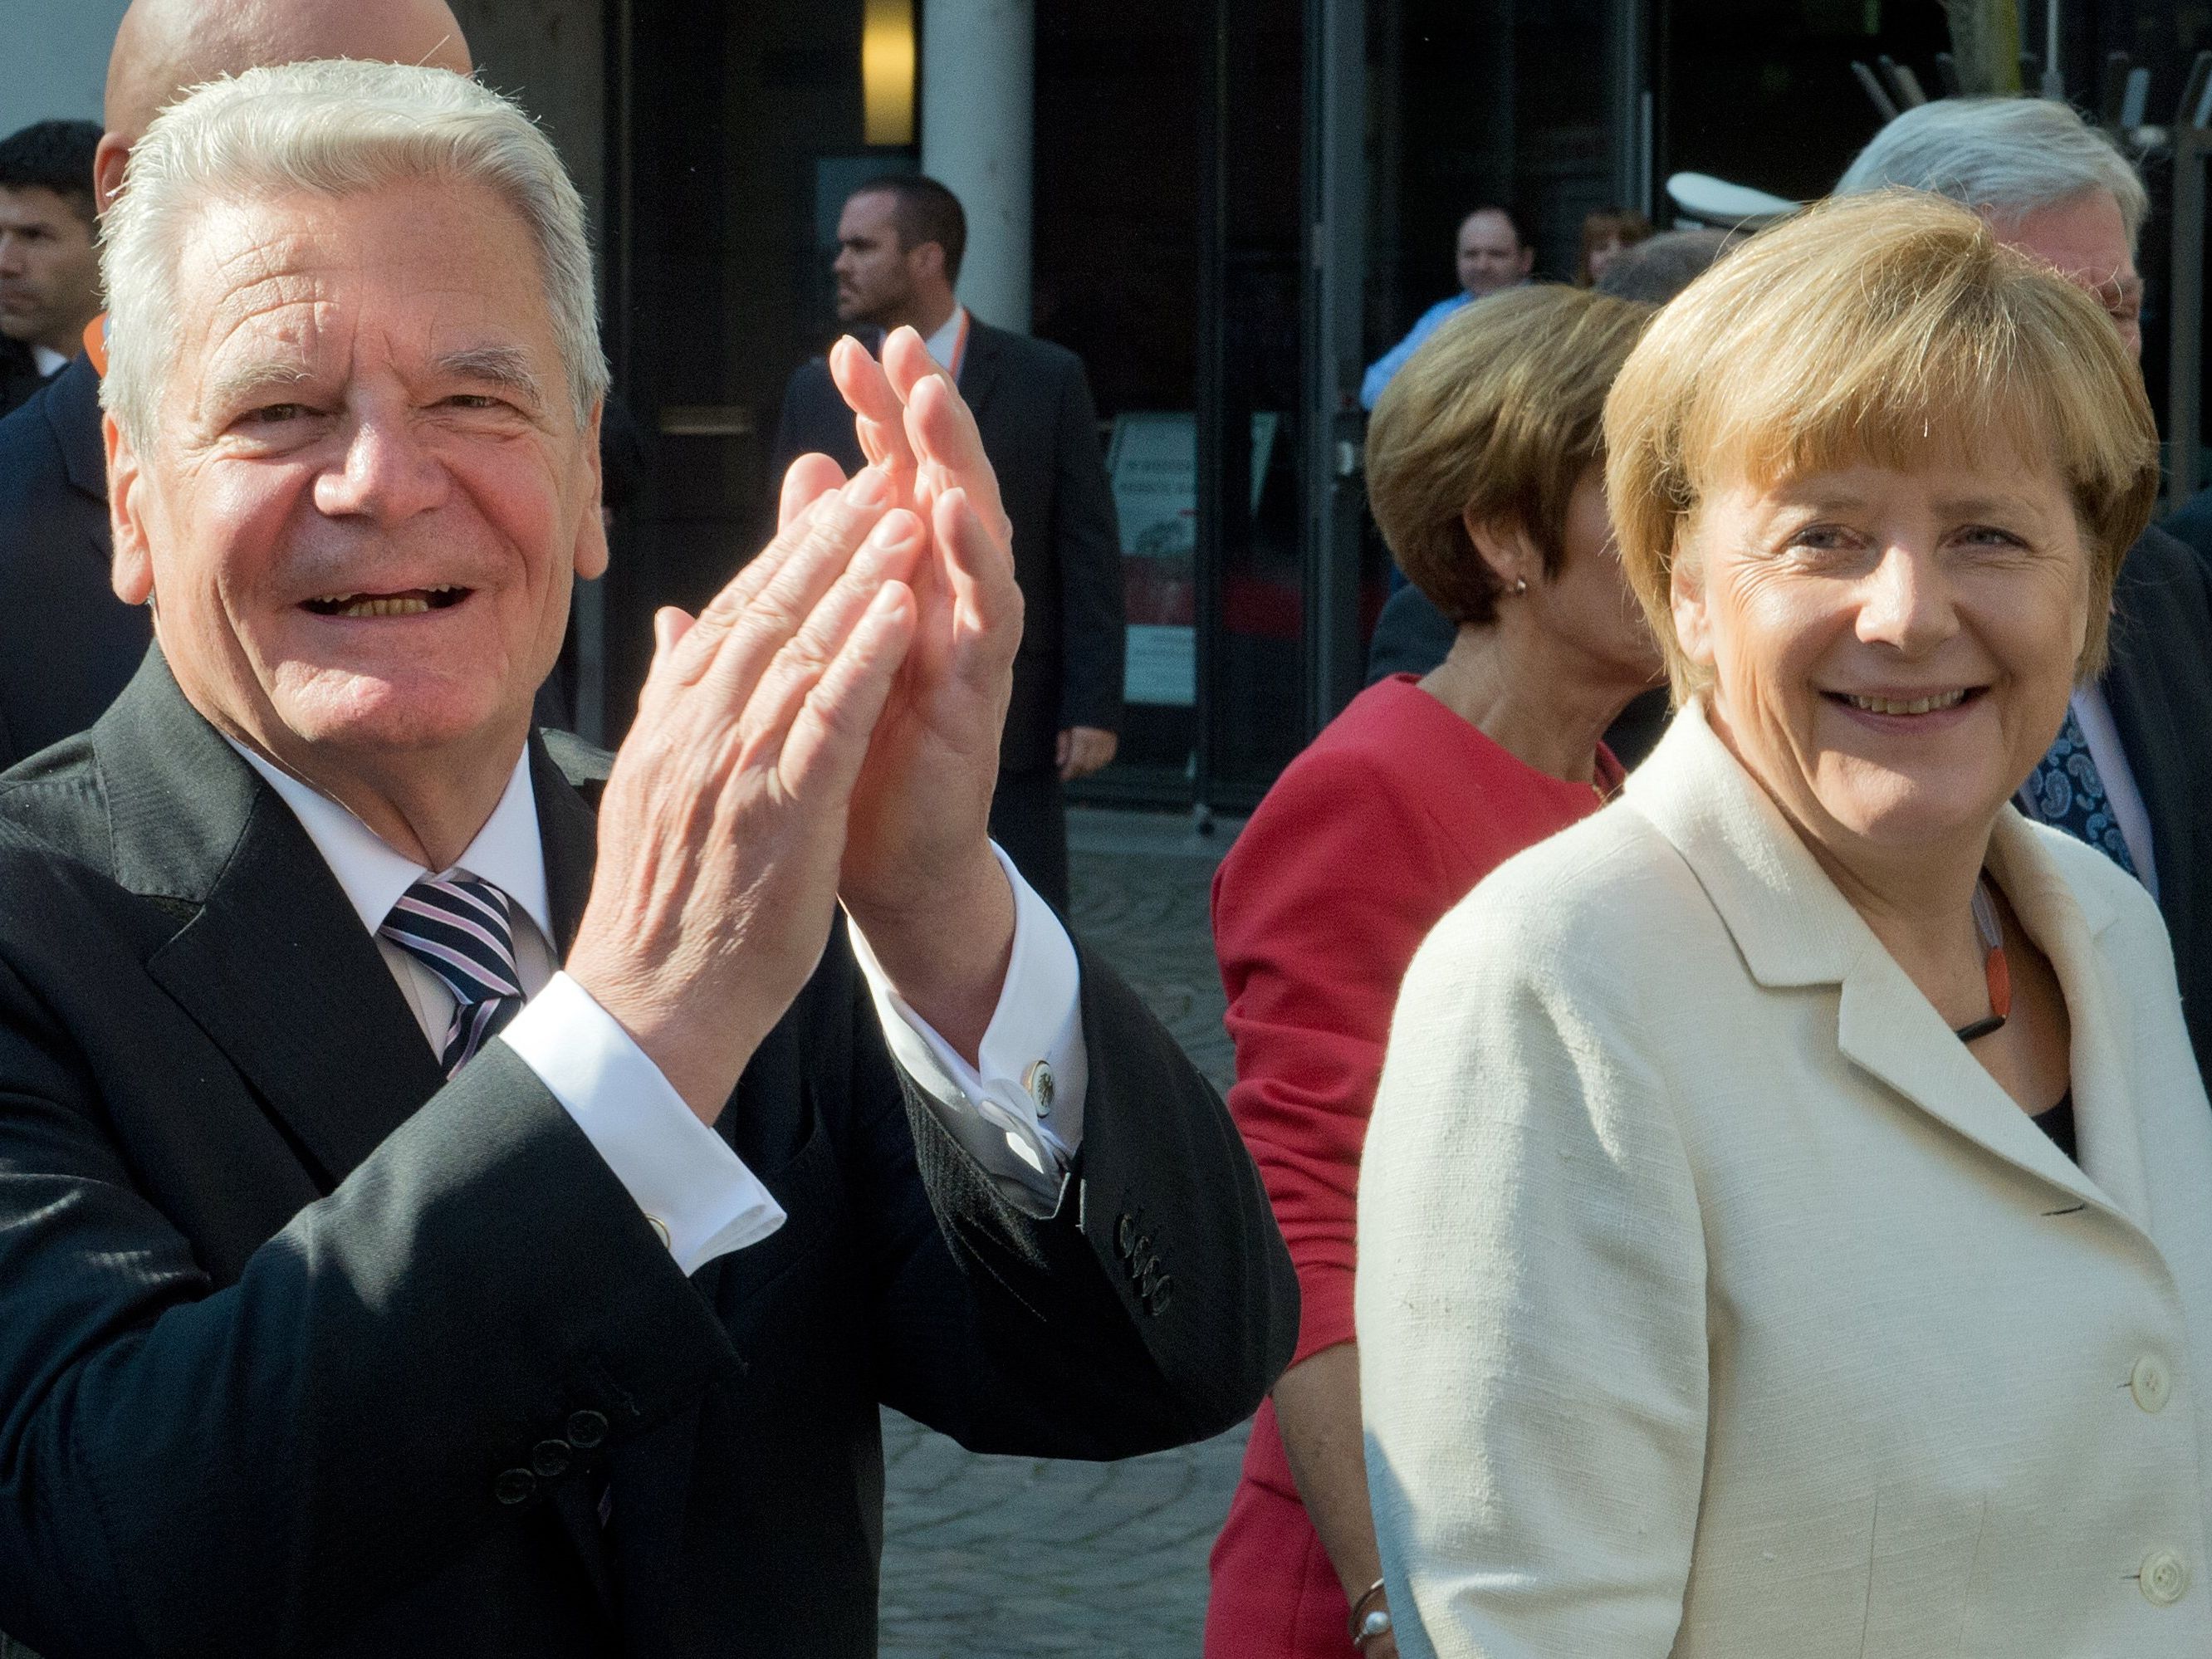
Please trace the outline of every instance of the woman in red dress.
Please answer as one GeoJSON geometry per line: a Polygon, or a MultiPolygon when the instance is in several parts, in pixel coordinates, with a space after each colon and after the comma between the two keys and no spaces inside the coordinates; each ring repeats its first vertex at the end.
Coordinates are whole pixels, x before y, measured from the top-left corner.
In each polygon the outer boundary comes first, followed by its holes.
{"type": "Polygon", "coordinates": [[[1299,1274],[1304,1309],[1297,1356],[1256,1419],[1238,1489],[1214,1553],[1205,1651],[1210,1659],[1394,1656],[1366,1491],[1352,1315],[1355,1201],[1359,1160],[1399,981],[1429,928],[1498,863],[1595,810],[1620,779],[1601,735],[1630,700],[1656,681],[1661,661],[1621,574],[1603,501],[1601,416],[1608,386],[1650,314],[1649,308],[1563,286],[1498,295],[1446,323],[1402,370],[1376,410],[1366,447],[1370,496],[1377,521],[1405,574],[1458,628],[1450,655],[1427,677],[1395,676],[1366,690],[1285,770],[1224,860],[1212,887],[1212,921],[1237,1063],[1229,1103],[1261,1171],[1299,1274]]]}

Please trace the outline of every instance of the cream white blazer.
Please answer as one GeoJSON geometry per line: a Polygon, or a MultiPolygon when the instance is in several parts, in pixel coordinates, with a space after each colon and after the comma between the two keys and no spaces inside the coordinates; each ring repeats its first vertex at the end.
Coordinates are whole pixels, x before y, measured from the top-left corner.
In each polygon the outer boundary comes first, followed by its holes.
{"type": "Polygon", "coordinates": [[[1357,1305],[1370,1488],[1403,1655],[1713,1659],[2151,1658],[2212,1652],[2212,1115],[2185,1035],[2166,933],[2148,895],[2100,854],[2004,811],[1990,869],[2057,971],[2069,1011],[2081,1167],[2058,1152],[1944,1025],[1692,706],[1613,806],[1503,866],[1437,927],[1404,982],[1361,1176],[1357,1305]]]}

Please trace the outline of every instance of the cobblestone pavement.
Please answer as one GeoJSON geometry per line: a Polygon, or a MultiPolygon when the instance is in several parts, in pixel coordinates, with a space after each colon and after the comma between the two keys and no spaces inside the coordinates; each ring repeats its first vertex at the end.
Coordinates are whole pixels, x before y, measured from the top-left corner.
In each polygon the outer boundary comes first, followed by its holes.
{"type": "MultiPolygon", "coordinates": [[[[1206,1597],[1206,1559],[1236,1480],[1246,1435],[1243,1428],[1195,1447],[1105,1465],[975,1455],[890,1411],[885,1411],[886,1505],[880,1650],[885,1659],[1009,1659],[1030,1655],[1197,1656],[1206,1597]]],[[[1236,825],[1224,824],[1206,839],[1191,833],[1187,819],[1080,811],[1071,816],[1075,930],[1135,986],[1208,1076],[1225,1090],[1233,1067],[1207,923],[1207,884],[1236,825]]]]}

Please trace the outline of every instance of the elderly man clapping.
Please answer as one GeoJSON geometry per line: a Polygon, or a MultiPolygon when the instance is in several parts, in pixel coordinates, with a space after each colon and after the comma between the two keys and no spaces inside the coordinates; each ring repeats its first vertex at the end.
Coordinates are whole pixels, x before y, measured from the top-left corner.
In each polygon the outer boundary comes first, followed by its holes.
{"type": "Polygon", "coordinates": [[[157,652],[100,724],[0,785],[0,1625],[46,1654],[872,1652],[880,1401],[988,1449],[1107,1457],[1218,1431],[1249,1411],[1291,1347],[1296,1292],[1255,1179],[1214,1097],[1111,974],[1085,961],[983,835],[1019,610],[993,480],[958,397],[911,337],[837,362],[877,461],[849,483],[817,457],[793,468],[780,534],[696,618],[666,611],[636,726],[614,762],[532,735],[531,696],[560,644],[571,577],[603,569],[593,442],[603,384],[580,204],[544,139],[512,105],[447,71],[325,63],[247,73],[172,108],[139,144],[109,232],[109,459],[121,595],[155,601],[157,652]]]}

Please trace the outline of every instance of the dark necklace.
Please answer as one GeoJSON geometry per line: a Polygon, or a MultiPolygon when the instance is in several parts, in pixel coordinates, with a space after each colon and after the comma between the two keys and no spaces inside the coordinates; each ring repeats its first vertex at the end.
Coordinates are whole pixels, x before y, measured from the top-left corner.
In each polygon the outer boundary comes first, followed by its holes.
{"type": "Polygon", "coordinates": [[[2007,1022],[2011,1005],[2011,988],[2001,924],[1985,875],[1978,878],[1971,905],[1978,939],[1985,954],[1985,975],[1992,1012],[1988,1017],[1955,1030],[1954,1034],[1963,1042],[1970,1043],[2000,1030],[2007,1022]]]}

